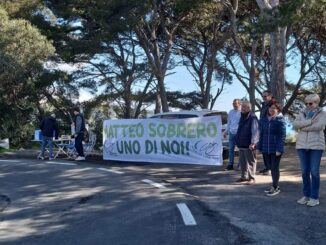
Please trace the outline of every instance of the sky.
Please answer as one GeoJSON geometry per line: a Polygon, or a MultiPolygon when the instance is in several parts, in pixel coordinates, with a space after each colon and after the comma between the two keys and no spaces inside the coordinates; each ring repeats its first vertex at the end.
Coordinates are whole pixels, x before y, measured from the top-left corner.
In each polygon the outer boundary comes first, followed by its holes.
{"type": "MultiPolygon", "coordinates": [[[[199,89],[196,84],[193,80],[193,78],[185,67],[178,67],[174,70],[175,74],[166,77],[165,82],[167,88],[173,90],[179,90],[183,92],[190,92],[199,89]]],[[[216,110],[225,111],[229,112],[232,108],[233,110],[232,104],[233,100],[237,98],[241,99],[247,95],[247,93],[243,86],[236,82],[233,83],[233,84],[225,86],[223,91],[216,101],[213,109],[216,110]]]]}
{"type": "MultiPolygon", "coordinates": [[[[172,71],[173,74],[166,77],[165,80],[165,84],[168,91],[173,91],[190,92],[198,89],[197,85],[193,80],[193,78],[185,67],[178,67],[172,71]]],[[[246,97],[247,93],[243,86],[235,81],[232,85],[226,85],[222,93],[218,98],[215,104],[213,109],[216,110],[225,111],[229,112],[232,108],[232,103],[235,98],[240,98],[246,97]]],[[[80,102],[88,100],[92,98],[91,94],[85,90],[80,90],[80,96],[79,100],[80,102]]]]}

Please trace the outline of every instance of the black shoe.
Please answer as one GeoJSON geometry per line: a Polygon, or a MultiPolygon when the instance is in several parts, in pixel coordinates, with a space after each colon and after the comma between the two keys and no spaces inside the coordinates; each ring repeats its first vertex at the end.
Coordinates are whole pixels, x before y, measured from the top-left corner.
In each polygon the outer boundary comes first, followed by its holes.
{"type": "Polygon", "coordinates": [[[274,187],[272,188],[271,189],[266,195],[269,196],[274,196],[279,194],[280,192],[280,188],[279,187],[275,188],[274,187]]]}
{"type": "Polygon", "coordinates": [[[269,170],[265,168],[265,169],[259,171],[259,173],[263,173],[262,174],[269,171],[269,170]]]}
{"type": "Polygon", "coordinates": [[[271,172],[272,171],[268,170],[262,173],[263,175],[270,176],[271,174],[271,172]]]}
{"type": "Polygon", "coordinates": [[[238,183],[245,183],[249,181],[249,179],[245,178],[241,178],[235,181],[238,183]]]}
{"type": "Polygon", "coordinates": [[[228,171],[233,170],[233,165],[228,165],[225,169],[225,171],[228,171]]]}

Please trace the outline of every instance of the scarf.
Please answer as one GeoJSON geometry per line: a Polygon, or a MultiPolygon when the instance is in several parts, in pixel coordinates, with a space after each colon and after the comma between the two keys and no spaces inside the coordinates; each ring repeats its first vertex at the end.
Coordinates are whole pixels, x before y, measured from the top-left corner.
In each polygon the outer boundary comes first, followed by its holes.
{"type": "Polygon", "coordinates": [[[304,113],[306,119],[310,119],[314,117],[315,114],[319,111],[319,107],[318,107],[314,109],[312,109],[306,108],[303,113],[304,113]]]}

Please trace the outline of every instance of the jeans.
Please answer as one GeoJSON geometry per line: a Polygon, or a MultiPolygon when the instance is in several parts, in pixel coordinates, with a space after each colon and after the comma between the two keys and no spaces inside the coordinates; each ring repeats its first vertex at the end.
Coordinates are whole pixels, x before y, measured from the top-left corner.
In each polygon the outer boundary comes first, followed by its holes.
{"type": "Polygon", "coordinates": [[[42,138],[41,155],[44,158],[45,151],[47,144],[49,148],[49,158],[53,158],[53,138],[51,137],[43,136],[42,138]]]}
{"type": "Polygon", "coordinates": [[[84,135],[83,133],[79,133],[75,139],[75,147],[78,154],[78,156],[84,157],[83,146],[82,142],[84,135]]]}
{"type": "Polygon", "coordinates": [[[303,183],[303,192],[304,196],[310,198],[314,199],[318,199],[319,198],[320,176],[320,171],[319,173],[321,159],[323,152],[323,150],[298,149],[297,151],[300,159],[300,163],[301,167],[303,183]]]}
{"type": "Polygon", "coordinates": [[[235,142],[235,138],[236,134],[229,133],[229,166],[233,166],[234,164],[234,158],[235,142]]]}
{"type": "Polygon", "coordinates": [[[276,188],[279,186],[280,170],[280,165],[281,155],[277,157],[275,153],[267,154],[269,153],[263,153],[263,155],[264,161],[271,171],[272,179],[273,183],[273,187],[276,188]]]}

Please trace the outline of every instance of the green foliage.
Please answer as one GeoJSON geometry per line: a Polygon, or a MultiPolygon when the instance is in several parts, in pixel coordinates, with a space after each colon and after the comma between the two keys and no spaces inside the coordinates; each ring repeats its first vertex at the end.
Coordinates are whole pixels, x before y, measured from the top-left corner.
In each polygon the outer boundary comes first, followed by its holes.
{"type": "MultiPolygon", "coordinates": [[[[19,145],[27,141],[30,137],[33,126],[29,122],[33,121],[33,114],[35,111],[35,101],[32,96],[38,92],[35,89],[35,80],[38,76],[39,72],[43,70],[42,64],[48,57],[54,53],[54,48],[47,38],[41,35],[40,32],[27,21],[22,19],[14,19],[10,18],[5,10],[0,6],[0,10],[0,93],[0,137],[9,137],[12,145],[19,145]]],[[[18,7],[14,3],[11,14],[18,13],[18,7]]],[[[5,1],[7,10],[11,6],[9,1],[5,1]]]]}
{"type": "Polygon", "coordinates": [[[29,19],[36,10],[37,8],[42,6],[42,0],[1,0],[0,4],[0,8],[3,8],[8,14],[11,18],[20,18],[29,19]]]}

